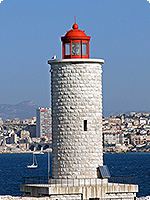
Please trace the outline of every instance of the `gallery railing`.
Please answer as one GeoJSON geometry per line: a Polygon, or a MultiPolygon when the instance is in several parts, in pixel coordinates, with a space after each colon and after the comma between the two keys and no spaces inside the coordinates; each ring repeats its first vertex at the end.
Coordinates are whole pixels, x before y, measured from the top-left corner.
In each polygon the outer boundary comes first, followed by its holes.
{"type": "Polygon", "coordinates": [[[38,176],[34,176],[36,177],[23,177],[22,182],[22,184],[49,184],[49,186],[97,186],[108,185],[110,183],[114,183],[131,184],[136,184],[136,178],[134,177],[112,177],[107,180],[108,179],[49,179],[46,177],[38,176]]]}
{"type": "Polygon", "coordinates": [[[37,176],[33,177],[23,177],[22,180],[22,184],[48,184],[48,178],[46,177],[40,176],[37,176]]]}
{"type": "Polygon", "coordinates": [[[116,183],[129,184],[136,184],[136,178],[134,177],[110,177],[108,180],[109,183],[116,183]]]}

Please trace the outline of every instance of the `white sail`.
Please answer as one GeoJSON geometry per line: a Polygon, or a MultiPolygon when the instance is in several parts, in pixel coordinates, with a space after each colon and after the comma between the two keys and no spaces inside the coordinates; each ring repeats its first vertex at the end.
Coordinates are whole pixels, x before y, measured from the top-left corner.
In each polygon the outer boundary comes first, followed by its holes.
{"type": "Polygon", "coordinates": [[[31,165],[27,165],[27,168],[37,168],[38,166],[36,158],[34,154],[33,155],[33,164],[31,165]]]}

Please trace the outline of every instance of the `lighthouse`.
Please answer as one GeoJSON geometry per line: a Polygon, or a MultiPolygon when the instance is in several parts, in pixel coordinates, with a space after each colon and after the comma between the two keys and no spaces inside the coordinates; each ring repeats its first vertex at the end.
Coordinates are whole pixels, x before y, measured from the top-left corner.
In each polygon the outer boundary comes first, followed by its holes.
{"type": "Polygon", "coordinates": [[[21,185],[21,190],[24,196],[30,196],[34,197],[49,196],[49,199],[58,200],[90,200],[111,199],[134,200],[138,191],[138,185],[121,183],[114,183],[107,181],[110,176],[107,166],[103,164],[102,128],[102,66],[104,63],[104,59],[91,59],[89,50],[91,37],[87,35],[84,31],[80,30],[78,25],[74,23],[71,30],[67,31],[65,35],[61,37],[62,45],[62,59],[56,59],[56,55],[52,60],[47,61],[50,66],[51,80],[52,127],[52,179],[48,179],[37,177],[24,177],[24,184],[21,185]]]}
{"type": "Polygon", "coordinates": [[[65,35],[61,37],[63,59],[57,60],[51,60],[47,62],[51,65],[51,85],[52,107],[52,161],[53,179],[63,178],[97,178],[97,171],[98,167],[103,165],[102,131],[102,65],[105,61],[101,59],[89,59],[89,48],[90,36],[87,36],[85,32],[79,29],[79,26],[75,23],[72,27],[65,35]]]}

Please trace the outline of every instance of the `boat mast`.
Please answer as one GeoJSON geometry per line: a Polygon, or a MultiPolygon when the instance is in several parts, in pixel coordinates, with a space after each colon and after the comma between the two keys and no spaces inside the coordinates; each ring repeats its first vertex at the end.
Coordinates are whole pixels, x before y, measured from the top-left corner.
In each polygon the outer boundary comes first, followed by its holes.
{"type": "Polygon", "coordinates": [[[49,181],[49,177],[50,167],[50,161],[49,150],[48,151],[48,179],[49,181]]]}
{"type": "Polygon", "coordinates": [[[34,164],[34,153],[33,155],[33,166],[34,164]]]}

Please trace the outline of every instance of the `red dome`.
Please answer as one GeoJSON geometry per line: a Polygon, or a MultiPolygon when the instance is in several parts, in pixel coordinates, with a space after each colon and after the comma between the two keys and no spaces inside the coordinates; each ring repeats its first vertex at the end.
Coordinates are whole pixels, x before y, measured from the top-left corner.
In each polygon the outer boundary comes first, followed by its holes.
{"type": "Polygon", "coordinates": [[[65,34],[66,35],[62,37],[61,36],[62,40],[71,39],[85,39],[90,40],[90,36],[87,36],[84,31],[83,31],[79,29],[78,30],[78,26],[75,22],[75,24],[73,24],[72,28],[74,28],[70,30],[65,34]]]}
{"type": "Polygon", "coordinates": [[[84,31],[80,30],[78,25],[75,23],[74,23],[71,30],[67,31],[67,32],[64,37],[63,35],[61,38],[62,43],[63,41],[63,47],[62,45],[63,51],[63,59],[88,59],[89,57],[89,46],[90,36],[87,36],[84,31]]]}

